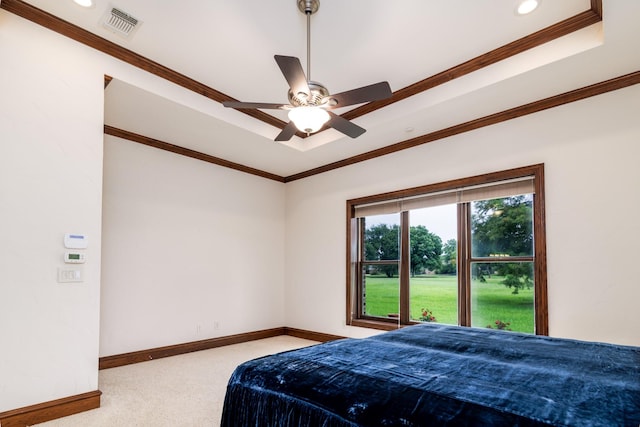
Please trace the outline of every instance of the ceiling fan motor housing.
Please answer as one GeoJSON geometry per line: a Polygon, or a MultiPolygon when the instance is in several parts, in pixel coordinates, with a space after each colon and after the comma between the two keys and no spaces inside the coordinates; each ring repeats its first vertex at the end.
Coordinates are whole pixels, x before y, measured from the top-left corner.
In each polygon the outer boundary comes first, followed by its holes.
{"type": "Polygon", "coordinates": [[[308,86],[311,92],[309,95],[305,93],[301,92],[294,94],[291,89],[288,92],[288,97],[290,104],[296,107],[303,106],[320,106],[324,105],[329,101],[330,103],[329,93],[328,89],[323,85],[317,82],[309,81],[308,86]]]}

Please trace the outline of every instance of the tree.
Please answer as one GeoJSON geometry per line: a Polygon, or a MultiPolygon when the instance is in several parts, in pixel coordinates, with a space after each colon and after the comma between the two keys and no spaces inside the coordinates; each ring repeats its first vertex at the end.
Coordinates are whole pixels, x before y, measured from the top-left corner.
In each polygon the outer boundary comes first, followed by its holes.
{"type": "MultiPolygon", "coordinates": [[[[426,269],[434,271],[440,267],[440,257],[442,250],[442,242],[440,237],[430,232],[424,226],[410,227],[410,269],[412,275],[418,274],[426,269]]],[[[378,224],[365,229],[365,259],[370,261],[393,260],[399,260],[400,227],[396,224],[389,226],[385,224],[378,224]]],[[[380,265],[375,268],[389,277],[399,274],[397,265],[380,265]]]]}
{"type": "MultiPolygon", "coordinates": [[[[532,197],[524,195],[474,202],[472,218],[472,252],[474,257],[509,256],[532,256],[533,250],[532,197]]],[[[473,274],[481,280],[485,281],[485,276],[494,273],[504,277],[503,284],[512,289],[514,294],[518,294],[519,289],[532,287],[533,281],[533,271],[530,263],[488,263],[486,264],[476,264],[473,274]]]]}
{"type": "Polygon", "coordinates": [[[499,199],[487,200],[474,202],[474,211],[472,217],[473,256],[482,257],[498,254],[506,254],[513,256],[531,255],[533,246],[532,219],[532,201],[530,197],[524,196],[516,196],[499,199]]]}
{"type": "Polygon", "coordinates": [[[410,263],[411,275],[413,276],[427,270],[434,271],[440,268],[441,263],[440,256],[442,252],[442,241],[440,237],[428,231],[426,227],[422,225],[410,227],[410,263]]]}
{"type": "Polygon", "coordinates": [[[441,257],[441,265],[437,272],[439,274],[457,274],[457,241],[454,239],[450,239],[444,244],[441,257]]]}
{"type": "MultiPolygon", "coordinates": [[[[365,231],[365,260],[399,260],[399,227],[396,223],[390,227],[386,224],[380,224],[369,227],[365,231]]],[[[376,268],[388,277],[392,277],[398,273],[398,269],[397,265],[381,265],[376,268]]]]}

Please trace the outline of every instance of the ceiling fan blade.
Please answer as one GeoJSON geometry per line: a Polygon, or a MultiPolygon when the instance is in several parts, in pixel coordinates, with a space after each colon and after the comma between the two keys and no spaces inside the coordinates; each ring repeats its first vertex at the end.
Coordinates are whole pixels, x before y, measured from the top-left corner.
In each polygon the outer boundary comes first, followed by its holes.
{"type": "Polygon", "coordinates": [[[380,100],[388,98],[393,95],[388,82],[385,81],[366,86],[329,96],[329,102],[326,107],[332,109],[357,104],[380,100]]]}
{"type": "Polygon", "coordinates": [[[250,102],[229,101],[225,101],[222,103],[224,107],[232,108],[236,108],[243,109],[241,108],[250,109],[287,109],[292,107],[291,105],[287,104],[266,103],[250,102]]]}
{"type": "Polygon", "coordinates": [[[288,83],[293,94],[303,93],[309,95],[310,91],[304,71],[298,58],[287,56],[275,55],[274,57],[284,76],[288,83]]]}
{"type": "Polygon", "coordinates": [[[340,116],[328,111],[330,118],[326,125],[335,129],[352,138],[356,138],[361,135],[367,131],[365,129],[340,116]]]}
{"type": "Polygon", "coordinates": [[[294,123],[290,121],[277,136],[274,141],[287,141],[291,139],[293,135],[297,132],[297,128],[294,123]]]}

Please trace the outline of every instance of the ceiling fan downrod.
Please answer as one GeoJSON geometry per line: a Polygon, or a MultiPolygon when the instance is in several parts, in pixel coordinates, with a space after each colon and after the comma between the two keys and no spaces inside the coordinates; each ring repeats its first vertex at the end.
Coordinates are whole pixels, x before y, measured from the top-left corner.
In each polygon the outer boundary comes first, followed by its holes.
{"type": "Polygon", "coordinates": [[[311,44],[310,35],[310,21],[311,15],[317,12],[319,8],[320,4],[320,0],[298,0],[297,2],[299,11],[306,15],[307,23],[307,80],[310,81],[311,79],[311,61],[310,48],[311,44]]]}

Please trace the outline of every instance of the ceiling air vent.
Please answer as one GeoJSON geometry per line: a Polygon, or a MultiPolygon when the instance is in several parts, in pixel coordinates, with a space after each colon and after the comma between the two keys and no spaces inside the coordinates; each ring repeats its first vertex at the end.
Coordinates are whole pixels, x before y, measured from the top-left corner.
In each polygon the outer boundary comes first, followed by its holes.
{"type": "Polygon", "coordinates": [[[108,9],[103,18],[102,25],[109,30],[125,38],[131,38],[132,35],[142,23],[142,22],[125,12],[114,7],[108,9]]]}

